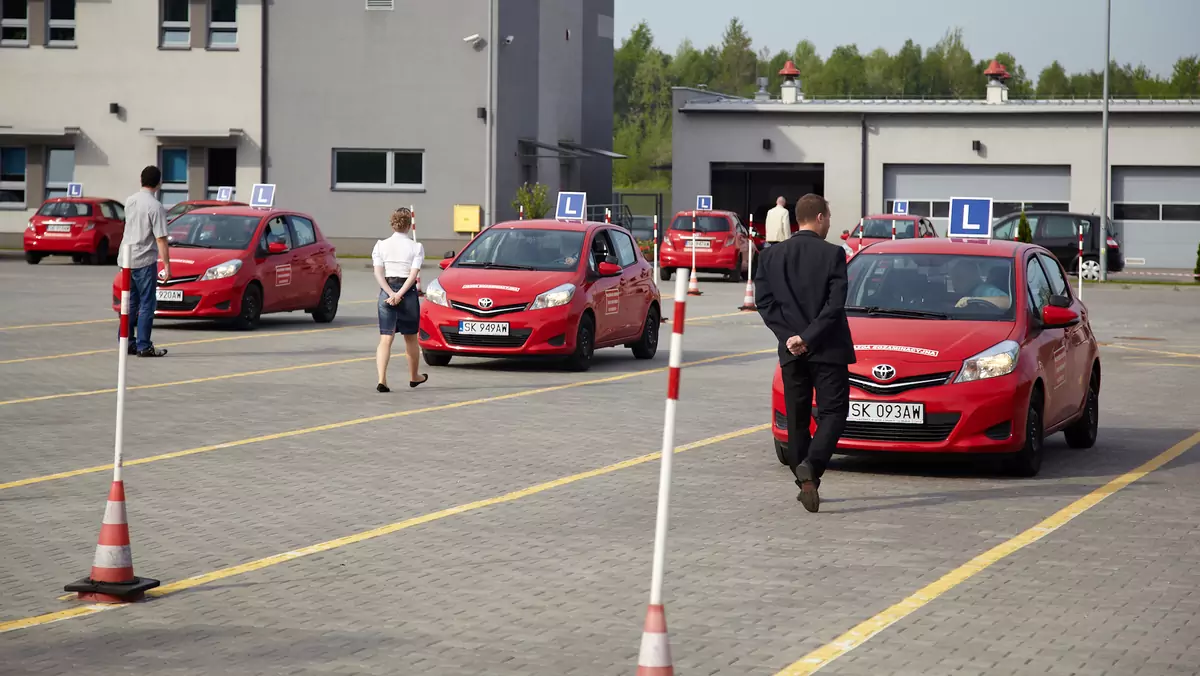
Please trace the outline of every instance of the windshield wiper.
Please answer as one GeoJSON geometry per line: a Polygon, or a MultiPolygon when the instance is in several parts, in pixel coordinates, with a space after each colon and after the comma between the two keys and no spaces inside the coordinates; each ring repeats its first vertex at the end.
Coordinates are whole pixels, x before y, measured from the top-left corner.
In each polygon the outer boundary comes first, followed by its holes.
{"type": "Polygon", "coordinates": [[[200,244],[183,242],[176,242],[174,243],[170,243],[170,247],[178,247],[201,248],[211,248],[200,244]]]}
{"type": "Polygon", "coordinates": [[[949,319],[949,315],[940,312],[919,310],[884,308],[877,306],[848,306],[844,309],[849,312],[862,312],[869,315],[879,315],[910,318],[935,319],[949,319]]]}
{"type": "Polygon", "coordinates": [[[490,262],[461,262],[456,265],[463,267],[479,267],[487,269],[527,270],[532,271],[536,269],[535,267],[526,265],[506,264],[490,262]]]}

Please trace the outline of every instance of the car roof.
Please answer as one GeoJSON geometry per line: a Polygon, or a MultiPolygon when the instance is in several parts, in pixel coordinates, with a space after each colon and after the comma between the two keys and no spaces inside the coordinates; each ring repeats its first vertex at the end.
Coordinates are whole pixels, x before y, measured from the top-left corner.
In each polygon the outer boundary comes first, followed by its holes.
{"type": "Polygon", "coordinates": [[[311,217],[301,212],[278,208],[261,208],[242,205],[229,205],[225,206],[204,206],[188,212],[185,216],[195,215],[218,214],[255,217],[259,218],[278,215],[294,214],[307,218],[311,217]]]}
{"type": "Polygon", "coordinates": [[[243,206],[247,204],[243,202],[203,199],[199,200],[187,200],[176,204],[188,204],[206,206],[243,206]]]}
{"type": "Polygon", "coordinates": [[[525,219],[527,220],[505,221],[494,224],[487,229],[497,228],[510,229],[535,229],[569,231],[586,232],[598,227],[609,226],[620,227],[616,225],[592,221],[578,222],[559,221],[552,219],[525,219]]]}
{"type": "Polygon", "coordinates": [[[683,210],[676,212],[675,217],[687,217],[694,214],[698,217],[703,216],[711,217],[720,216],[724,216],[731,217],[736,215],[735,212],[724,210],[683,210]]]}
{"type": "Polygon", "coordinates": [[[116,202],[120,202],[122,201],[106,197],[91,196],[77,197],[64,197],[55,197],[46,199],[43,204],[60,202],[87,203],[103,202],[107,201],[116,202]]]}
{"type": "MultiPolygon", "coordinates": [[[[1068,211],[1063,211],[1044,209],[1038,209],[1036,210],[1027,210],[1023,212],[1027,215],[1061,215],[1082,218],[1098,218],[1097,214],[1086,214],[1078,212],[1068,211]]],[[[1000,218],[1016,217],[1019,218],[1021,212],[1004,215],[1000,218]]]]}
{"type": "Polygon", "coordinates": [[[864,248],[863,252],[878,254],[952,254],[1012,258],[1029,248],[1040,248],[1030,244],[1011,240],[944,238],[931,238],[884,240],[864,248]]]}
{"type": "Polygon", "coordinates": [[[869,215],[864,217],[864,220],[868,219],[885,220],[909,220],[914,221],[922,219],[923,217],[914,215],[898,214],[880,214],[876,215],[869,215]]]}

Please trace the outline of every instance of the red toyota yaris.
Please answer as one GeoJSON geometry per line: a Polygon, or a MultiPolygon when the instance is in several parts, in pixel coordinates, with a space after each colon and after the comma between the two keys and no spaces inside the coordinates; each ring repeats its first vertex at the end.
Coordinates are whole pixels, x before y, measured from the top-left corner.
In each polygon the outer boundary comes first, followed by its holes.
{"type": "Polygon", "coordinates": [[[656,354],[661,314],[660,295],[652,276],[652,267],[640,253],[630,233],[619,226],[601,223],[567,223],[548,220],[526,220],[494,224],[481,233],[457,255],[441,261],[442,274],[426,286],[418,337],[426,363],[445,367],[455,355],[479,357],[555,357],[576,371],[589,369],[595,349],[621,345],[631,348],[636,359],[652,359],[656,354]]]}
{"type": "MultiPolygon", "coordinates": [[[[851,404],[847,426],[838,444],[838,450],[1005,454],[1011,471],[1022,476],[1035,476],[1041,467],[1044,437],[1061,431],[1072,448],[1090,448],[1097,439],[1101,368],[1098,350],[1085,307],[1073,293],[1061,265],[1051,253],[1039,246],[998,240],[909,239],[877,243],[856,254],[849,263],[846,308],[858,362],[850,366],[851,404]]],[[[788,436],[786,408],[779,369],[774,374],[772,416],[777,458],[784,463],[788,436]]],[[[810,416],[810,434],[816,423],[810,416]]]]}
{"type": "Polygon", "coordinates": [[[892,240],[893,227],[895,232],[895,239],[932,238],[939,236],[931,221],[923,217],[895,214],[872,215],[861,219],[854,229],[843,233],[841,237],[846,243],[849,251],[854,252],[878,242],[892,240]]]}
{"type": "MultiPolygon", "coordinates": [[[[663,281],[670,280],[673,273],[677,268],[691,268],[693,264],[693,246],[696,272],[701,273],[721,273],[731,280],[745,281],[749,272],[749,247],[756,245],[748,230],[735,213],[726,211],[688,211],[677,213],[665,233],[659,251],[660,276],[663,281]]],[[[761,244],[762,238],[755,238],[761,244]]]]}
{"type": "Polygon", "coordinates": [[[124,226],[124,207],[119,201],[96,197],[62,198],[48,198],[28,222],[23,239],[24,256],[28,264],[38,264],[44,257],[52,255],[70,255],[76,263],[86,262],[97,265],[113,262],[123,240],[124,226]]]}

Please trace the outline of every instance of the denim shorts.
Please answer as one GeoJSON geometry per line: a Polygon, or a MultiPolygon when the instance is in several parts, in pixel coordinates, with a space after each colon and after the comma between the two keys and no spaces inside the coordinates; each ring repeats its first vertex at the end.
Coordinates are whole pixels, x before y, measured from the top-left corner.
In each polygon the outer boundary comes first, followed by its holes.
{"type": "MultiPolygon", "coordinates": [[[[415,285],[405,293],[398,305],[391,305],[386,302],[388,295],[381,290],[377,302],[380,335],[394,335],[398,332],[402,335],[416,335],[419,327],[419,295],[415,285]]],[[[402,288],[404,280],[396,278],[386,278],[393,291],[398,291],[402,288]]]]}

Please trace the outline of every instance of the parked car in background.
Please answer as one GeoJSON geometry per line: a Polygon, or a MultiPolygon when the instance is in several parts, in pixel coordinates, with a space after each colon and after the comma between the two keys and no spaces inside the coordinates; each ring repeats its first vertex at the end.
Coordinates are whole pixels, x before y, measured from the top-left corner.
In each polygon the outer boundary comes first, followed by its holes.
{"type": "Polygon", "coordinates": [[[606,212],[610,214],[611,223],[622,226],[629,230],[633,219],[633,215],[629,206],[625,204],[615,204],[599,204],[587,206],[587,220],[591,222],[601,223],[605,222],[606,212]]]}
{"type": "Polygon", "coordinates": [[[652,241],[654,238],[654,217],[649,215],[633,215],[630,224],[626,226],[638,241],[652,241]]]}
{"type": "Polygon", "coordinates": [[[167,217],[168,223],[178,217],[193,210],[203,207],[238,206],[249,206],[243,202],[229,201],[222,201],[205,199],[203,200],[189,200],[177,203],[167,210],[167,217]]]}
{"type": "Polygon", "coordinates": [[[26,262],[32,265],[51,255],[70,255],[76,263],[86,263],[97,265],[114,262],[123,238],[125,216],[122,202],[108,198],[96,197],[69,198],[69,197],[48,198],[29,221],[23,237],[23,245],[26,262]]]}
{"type": "Polygon", "coordinates": [[[929,238],[937,237],[938,235],[931,221],[925,217],[894,214],[871,215],[861,219],[854,229],[843,233],[842,237],[852,252],[857,252],[859,248],[878,242],[893,239],[893,225],[896,239],[929,238]]]}
{"type": "MultiPolygon", "coordinates": [[[[1080,269],[1078,247],[1079,227],[1084,231],[1083,276],[1085,280],[1097,281],[1100,276],[1100,216],[1059,211],[1038,210],[1025,212],[1032,234],[1033,242],[1052,252],[1069,274],[1077,275],[1080,269]]],[[[1105,235],[1107,239],[1107,271],[1118,272],[1124,270],[1125,263],[1122,248],[1110,229],[1105,235]]],[[[993,238],[1010,240],[1017,238],[1020,212],[1003,217],[996,221],[993,227],[993,238]]]]}
{"type": "Polygon", "coordinates": [[[714,210],[710,211],[680,211],[674,217],[664,235],[659,251],[660,277],[663,281],[670,280],[676,268],[690,268],[693,263],[693,247],[695,247],[695,265],[697,273],[722,273],[731,281],[745,281],[751,272],[749,268],[749,249],[751,245],[757,246],[750,237],[749,232],[735,212],[714,210]]]}

